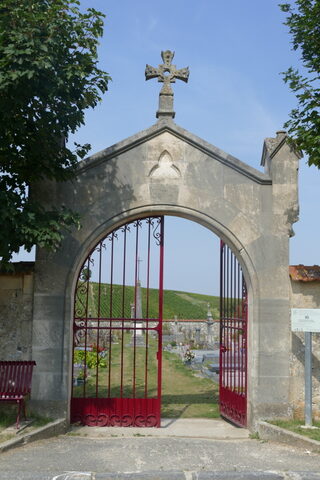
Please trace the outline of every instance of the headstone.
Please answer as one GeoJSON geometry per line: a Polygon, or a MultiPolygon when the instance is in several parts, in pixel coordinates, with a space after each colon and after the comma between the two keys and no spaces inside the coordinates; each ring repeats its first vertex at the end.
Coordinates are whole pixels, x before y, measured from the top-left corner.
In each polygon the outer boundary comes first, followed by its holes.
{"type": "Polygon", "coordinates": [[[135,345],[136,346],[145,346],[144,336],[142,330],[143,326],[143,322],[140,320],[143,318],[142,309],[141,285],[139,278],[139,264],[142,260],[138,259],[138,269],[136,285],[136,293],[135,304],[131,304],[131,318],[134,318],[133,325],[134,329],[132,335],[131,346],[135,345]],[[134,320],[136,319],[141,321],[134,320]]]}
{"type": "Polygon", "coordinates": [[[207,345],[208,347],[213,346],[214,343],[213,326],[214,323],[210,307],[210,305],[208,302],[207,307],[208,305],[207,318],[207,345]]]}
{"type": "Polygon", "coordinates": [[[200,327],[196,327],[195,332],[195,340],[196,344],[199,344],[200,342],[200,329],[201,331],[200,327]]]}

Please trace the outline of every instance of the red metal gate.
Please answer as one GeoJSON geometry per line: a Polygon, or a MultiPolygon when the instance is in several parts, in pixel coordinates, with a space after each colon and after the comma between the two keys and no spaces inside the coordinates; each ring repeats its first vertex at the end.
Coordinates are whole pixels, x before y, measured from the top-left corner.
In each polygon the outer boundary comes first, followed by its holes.
{"type": "Polygon", "coordinates": [[[241,267],[236,257],[227,245],[221,242],[220,261],[220,383],[219,387],[220,393],[220,414],[239,426],[246,426],[247,422],[247,290],[241,267]]]}
{"type": "Polygon", "coordinates": [[[82,266],[76,286],[75,297],[73,331],[73,376],[71,406],[71,421],[92,426],[141,426],[160,427],[161,390],[162,328],[163,278],[163,239],[164,217],[156,216],[137,220],[123,226],[107,235],[91,252],[82,266]]]}

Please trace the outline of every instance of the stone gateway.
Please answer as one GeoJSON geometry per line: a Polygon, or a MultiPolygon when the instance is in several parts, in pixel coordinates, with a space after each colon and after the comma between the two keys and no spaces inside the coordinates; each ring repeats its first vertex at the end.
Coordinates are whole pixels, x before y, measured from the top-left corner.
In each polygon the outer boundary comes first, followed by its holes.
{"type": "Polygon", "coordinates": [[[32,400],[34,408],[51,415],[70,417],[70,403],[72,384],[72,360],[74,301],[76,284],[83,262],[94,247],[111,232],[129,222],[150,216],[172,215],[182,217],[199,223],[213,232],[231,249],[242,269],[247,290],[248,325],[247,340],[247,425],[252,428],[259,419],[291,416],[292,406],[290,375],[291,361],[289,243],[293,224],[298,218],[298,192],[297,179],[299,154],[288,144],[285,132],[279,131],[274,138],[267,138],[264,143],[261,163],[265,172],[260,172],[182,128],[174,122],[173,93],[170,85],[176,78],[187,81],[189,73],[188,69],[177,70],[171,63],[174,53],[167,51],[161,53],[164,63],[156,69],[147,65],[146,78],[159,78],[162,83],[156,124],[81,161],[74,180],[65,183],[39,182],[33,189],[33,194],[43,206],[64,205],[80,213],[82,228],[66,235],[60,250],[54,254],[38,248],[35,262],[32,330],[32,358],[37,364],[33,379],[32,400]]]}

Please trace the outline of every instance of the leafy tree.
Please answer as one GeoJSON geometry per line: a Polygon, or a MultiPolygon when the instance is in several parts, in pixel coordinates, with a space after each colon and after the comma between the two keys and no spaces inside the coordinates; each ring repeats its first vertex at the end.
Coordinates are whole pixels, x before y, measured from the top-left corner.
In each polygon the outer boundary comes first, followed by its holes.
{"type": "Polygon", "coordinates": [[[97,57],[98,40],[103,34],[103,14],[90,7],[85,13],[80,10],[80,1],[74,0],[1,0],[0,5],[0,216],[1,220],[0,237],[0,256],[4,265],[22,245],[29,251],[34,244],[54,250],[58,248],[65,228],[71,228],[79,224],[79,219],[75,213],[63,208],[57,209],[54,205],[45,211],[32,197],[32,183],[46,179],[62,181],[72,178],[78,161],[89,151],[90,145],[75,144],[72,151],[66,144],[67,135],[75,132],[84,121],[85,109],[95,107],[106,90],[110,78],[107,73],[98,68],[97,57]]]}
{"type": "Polygon", "coordinates": [[[294,2],[280,4],[281,11],[288,13],[285,25],[289,26],[289,31],[292,37],[293,50],[301,50],[301,59],[305,74],[301,74],[298,69],[290,68],[284,73],[284,81],[289,84],[290,89],[295,93],[298,101],[298,106],[291,111],[289,119],[285,126],[292,137],[297,148],[308,155],[308,161],[309,165],[314,165],[320,168],[320,0],[297,0],[294,2]]]}

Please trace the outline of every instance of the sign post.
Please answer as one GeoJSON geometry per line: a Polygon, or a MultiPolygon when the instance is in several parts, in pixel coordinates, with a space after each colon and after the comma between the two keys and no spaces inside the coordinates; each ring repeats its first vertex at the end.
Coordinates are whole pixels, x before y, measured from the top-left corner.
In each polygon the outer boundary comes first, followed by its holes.
{"type": "Polygon", "coordinates": [[[312,427],[312,332],[304,332],[305,344],[305,427],[312,427]]]}
{"type": "Polygon", "coordinates": [[[291,328],[293,332],[304,332],[305,344],[305,427],[312,428],[312,332],[320,332],[320,309],[291,309],[291,328]]]}

